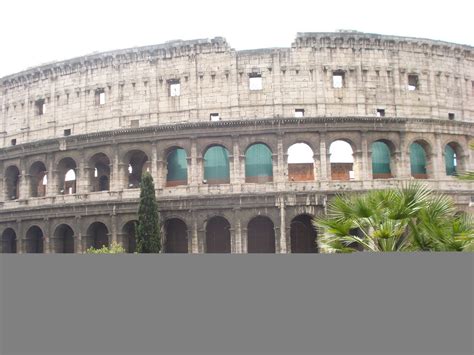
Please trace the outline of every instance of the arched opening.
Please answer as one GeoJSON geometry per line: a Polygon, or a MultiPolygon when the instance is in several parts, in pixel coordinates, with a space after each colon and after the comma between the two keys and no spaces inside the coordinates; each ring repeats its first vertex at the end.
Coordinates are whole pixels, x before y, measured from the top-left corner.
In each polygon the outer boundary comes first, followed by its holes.
{"type": "Polygon", "coordinates": [[[274,225],[272,221],[267,217],[263,216],[257,216],[251,220],[248,224],[247,230],[248,234],[247,241],[247,253],[275,253],[275,236],[274,225]]]}
{"type": "Polygon", "coordinates": [[[381,141],[377,141],[372,143],[371,147],[372,155],[372,173],[373,179],[387,179],[393,177],[391,169],[391,154],[389,146],[385,142],[381,141]]]}
{"type": "Polygon", "coordinates": [[[16,244],[17,240],[15,231],[11,228],[8,228],[3,231],[1,241],[1,252],[4,253],[15,253],[17,252],[17,248],[16,244]]]}
{"type": "Polygon", "coordinates": [[[25,252],[28,253],[43,253],[44,251],[44,236],[42,230],[37,226],[33,226],[28,229],[28,230],[26,234],[25,243],[25,252]]]}
{"type": "Polygon", "coordinates": [[[69,225],[65,224],[60,224],[62,225],[57,226],[54,232],[53,237],[52,244],[52,248],[55,253],[75,253],[74,236],[74,231],[69,225]]]}
{"type": "Polygon", "coordinates": [[[288,177],[289,181],[310,181],[314,180],[314,155],[313,151],[310,146],[305,143],[297,143],[290,146],[288,150],[288,177]]]}
{"type": "Polygon", "coordinates": [[[316,241],[317,233],[312,223],[312,216],[304,214],[295,217],[291,222],[290,228],[291,248],[291,253],[317,253],[317,248],[316,241]]]}
{"type": "Polygon", "coordinates": [[[353,150],[351,146],[348,142],[341,140],[337,140],[332,142],[329,149],[330,155],[331,177],[332,180],[350,180],[354,179],[354,172],[353,167],[354,163],[353,150]]]}
{"type": "Polygon", "coordinates": [[[124,240],[123,241],[124,247],[128,253],[135,253],[136,251],[136,224],[139,222],[136,220],[132,220],[128,222],[123,226],[122,231],[124,236],[124,240]]]}
{"type": "Polygon", "coordinates": [[[31,165],[29,173],[30,175],[30,197],[43,197],[46,195],[47,181],[47,171],[45,166],[43,162],[38,161],[31,165]]]}
{"type": "Polygon", "coordinates": [[[208,184],[226,184],[230,182],[230,173],[229,166],[228,151],[225,147],[219,146],[213,146],[206,150],[204,157],[204,182],[208,184]]]}
{"type": "Polygon", "coordinates": [[[165,222],[165,232],[166,236],[165,249],[164,247],[166,253],[188,253],[188,247],[187,226],[182,220],[174,218],[175,219],[170,219],[165,222]]]}
{"type": "Polygon", "coordinates": [[[150,164],[147,155],[142,151],[138,150],[134,150],[127,153],[126,158],[126,163],[128,166],[127,172],[127,176],[128,188],[138,188],[140,184],[142,175],[145,172],[150,172],[150,164]]]}
{"type": "Polygon", "coordinates": [[[206,227],[206,253],[231,253],[230,228],[230,224],[225,218],[218,216],[212,218],[207,222],[206,227]]]}
{"type": "Polygon", "coordinates": [[[75,161],[71,158],[67,158],[63,158],[58,164],[58,168],[59,180],[58,182],[59,186],[59,194],[76,194],[76,170],[77,166],[75,161]]]}
{"type": "Polygon", "coordinates": [[[245,154],[245,172],[246,182],[251,183],[262,183],[269,182],[273,181],[273,177],[272,154],[271,150],[264,144],[258,143],[250,146],[247,150],[245,154]]]}
{"type": "Polygon", "coordinates": [[[187,185],[187,178],[188,180],[187,171],[187,158],[186,151],[181,148],[176,148],[169,152],[167,159],[167,171],[166,186],[171,187],[169,186],[187,185]]]}
{"type": "Polygon", "coordinates": [[[15,166],[9,166],[6,170],[5,174],[6,192],[6,200],[15,200],[19,198],[19,190],[20,174],[19,169],[15,166]]]}
{"type": "Polygon", "coordinates": [[[415,142],[410,145],[410,155],[411,175],[416,179],[428,179],[427,166],[428,163],[427,158],[427,154],[422,142],[415,142]]]}
{"type": "Polygon", "coordinates": [[[454,142],[449,142],[445,147],[444,153],[445,161],[445,170],[447,176],[456,176],[460,172],[464,170],[464,162],[462,158],[462,151],[461,147],[458,143],[454,142]]]}
{"type": "Polygon", "coordinates": [[[98,222],[93,222],[87,230],[87,248],[94,247],[92,248],[99,249],[104,246],[108,247],[109,245],[108,229],[104,223],[98,222]]]}
{"type": "Polygon", "coordinates": [[[103,153],[96,154],[90,159],[89,164],[91,171],[90,182],[91,180],[90,187],[92,192],[101,191],[109,191],[110,169],[110,161],[108,157],[103,153]]]}

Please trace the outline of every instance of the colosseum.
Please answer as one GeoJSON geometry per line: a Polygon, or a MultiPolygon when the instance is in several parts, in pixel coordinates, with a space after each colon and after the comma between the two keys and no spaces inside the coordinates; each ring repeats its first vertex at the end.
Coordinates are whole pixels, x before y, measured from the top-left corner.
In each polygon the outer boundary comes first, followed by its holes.
{"type": "Polygon", "coordinates": [[[1,134],[0,229],[3,253],[83,253],[88,248],[119,242],[131,253],[135,247],[134,227],[138,208],[140,177],[145,170],[151,173],[155,184],[165,238],[164,251],[187,253],[284,253],[317,252],[310,218],[324,210],[328,198],[341,191],[364,191],[398,185],[413,179],[422,179],[435,190],[452,195],[460,209],[473,210],[474,183],[456,179],[457,172],[474,169],[474,154],[468,147],[474,136],[474,47],[432,40],[343,31],[332,33],[298,33],[291,47],[236,51],[222,38],[167,42],[163,44],[94,54],[32,68],[0,79],[1,134]]]}

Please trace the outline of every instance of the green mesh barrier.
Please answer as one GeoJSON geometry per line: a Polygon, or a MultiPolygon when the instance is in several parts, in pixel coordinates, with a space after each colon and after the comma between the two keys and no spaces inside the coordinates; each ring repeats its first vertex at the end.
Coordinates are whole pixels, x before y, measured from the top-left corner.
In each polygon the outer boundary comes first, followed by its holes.
{"type": "Polygon", "coordinates": [[[372,174],[391,174],[390,165],[390,152],[389,148],[386,143],[380,142],[374,142],[372,145],[372,174]]]}
{"type": "Polygon", "coordinates": [[[272,160],[272,154],[270,150],[266,145],[262,144],[254,144],[247,149],[245,156],[245,162],[246,160],[245,169],[246,177],[273,177],[272,160]]]}
{"type": "Polygon", "coordinates": [[[454,150],[451,146],[447,145],[446,144],[445,151],[445,159],[446,175],[455,175],[456,173],[456,154],[454,150]]]}
{"type": "Polygon", "coordinates": [[[185,150],[180,148],[174,150],[168,155],[167,160],[167,181],[187,181],[187,158],[185,150]]]}
{"type": "Polygon", "coordinates": [[[229,182],[229,166],[228,153],[227,149],[221,146],[213,146],[207,150],[204,156],[204,179],[211,183],[214,181],[217,182],[229,182]]]}
{"type": "Polygon", "coordinates": [[[426,153],[424,149],[420,144],[416,143],[412,143],[410,147],[410,158],[411,170],[411,174],[426,174],[426,153]]]}

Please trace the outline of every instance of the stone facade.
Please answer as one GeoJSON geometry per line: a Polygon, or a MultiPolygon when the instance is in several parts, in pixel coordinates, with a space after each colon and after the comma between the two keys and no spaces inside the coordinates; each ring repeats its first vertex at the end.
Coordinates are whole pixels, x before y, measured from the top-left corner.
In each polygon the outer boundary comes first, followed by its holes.
{"type": "Polygon", "coordinates": [[[294,222],[302,215],[314,215],[323,211],[328,198],[342,190],[362,191],[398,185],[402,182],[421,177],[436,190],[452,194],[461,209],[472,209],[473,183],[461,181],[447,174],[445,148],[447,144],[454,150],[457,170],[474,169],[474,153],[468,149],[474,134],[474,52],[473,47],[429,40],[356,33],[300,33],[290,48],[235,51],[221,37],[210,40],[179,41],[153,46],[96,54],[38,67],[0,79],[0,170],[5,174],[0,183],[0,230],[3,250],[15,247],[17,252],[36,250],[59,253],[68,243],[74,252],[81,252],[101,239],[123,243],[133,251],[133,222],[136,218],[139,174],[148,169],[154,178],[166,235],[175,235],[167,221],[182,221],[187,251],[197,253],[209,251],[211,221],[220,216],[229,222],[223,229],[230,240],[230,252],[248,253],[248,236],[271,226],[275,253],[292,253],[294,222]],[[254,143],[263,143],[271,150],[272,180],[246,180],[246,151],[254,143]],[[229,183],[210,184],[204,179],[205,155],[208,148],[219,145],[228,151],[229,183]],[[169,153],[178,147],[186,152],[187,180],[175,184],[167,182],[169,153]],[[330,145],[338,139],[351,144],[353,155],[351,180],[344,180],[350,167],[330,163],[330,145]],[[390,150],[390,174],[372,174],[372,142],[385,142],[390,150]],[[294,143],[306,143],[312,150],[313,173],[308,172],[308,163],[288,168],[288,150],[294,143]],[[426,173],[415,175],[410,166],[410,146],[416,141],[426,152],[426,173]],[[291,171],[301,171],[294,176],[312,176],[314,180],[293,179],[291,171]],[[255,227],[252,221],[259,216],[268,218],[255,227]],[[75,179],[65,176],[72,169],[75,179]],[[9,247],[7,237],[15,239],[9,247]]]}

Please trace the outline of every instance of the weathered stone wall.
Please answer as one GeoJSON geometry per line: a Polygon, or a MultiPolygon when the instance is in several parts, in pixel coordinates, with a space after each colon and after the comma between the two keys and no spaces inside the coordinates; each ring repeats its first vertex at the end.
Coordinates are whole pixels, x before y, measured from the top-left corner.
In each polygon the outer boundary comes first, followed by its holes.
{"type": "Polygon", "coordinates": [[[130,222],[136,219],[139,191],[130,181],[128,168],[131,157],[139,153],[148,157],[142,169],[150,171],[154,179],[163,220],[178,219],[186,224],[188,252],[206,252],[206,227],[211,218],[219,216],[229,221],[232,253],[248,252],[248,229],[253,218],[265,215],[273,224],[276,252],[291,252],[290,232],[293,219],[302,214],[313,216],[323,211],[328,198],[343,190],[362,191],[399,185],[415,178],[410,170],[410,146],[414,141],[423,146],[427,155],[425,183],[434,189],[452,195],[460,209],[473,210],[474,183],[462,181],[446,174],[444,148],[449,144],[455,150],[458,170],[474,169],[474,155],[468,146],[474,135],[474,71],[472,47],[435,41],[352,33],[298,34],[291,48],[235,52],[222,38],[182,42],[92,55],[36,68],[1,79],[0,103],[1,107],[0,172],[0,236],[16,233],[17,252],[32,250],[28,234],[36,225],[42,232],[45,252],[56,251],[59,226],[68,225],[74,233],[74,251],[83,252],[89,245],[93,223],[105,224],[108,240],[128,244],[130,222]],[[213,185],[204,182],[204,153],[212,145],[222,145],[229,153],[229,183],[213,185]],[[266,144],[271,152],[273,177],[253,179],[245,176],[245,152],[254,143],[266,144]],[[354,178],[348,182],[336,177],[336,165],[330,163],[330,145],[337,140],[344,140],[352,146],[354,178]],[[314,177],[307,181],[292,180],[287,151],[295,143],[305,143],[313,150],[313,162],[294,174],[314,177]],[[186,151],[187,181],[167,182],[167,156],[176,146],[186,151]],[[371,144],[377,141],[385,142],[390,150],[390,176],[373,176],[371,144]],[[9,195],[7,171],[18,171],[18,199],[9,195]],[[249,90],[249,79],[261,75],[262,90],[249,90]],[[100,165],[97,175],[106,174],[108,187],[102,192],[94,168],[100,165]],[[333,88],[333,73],[344,75],[342,88],[333,88]],[[408,90],[408,75],[418,75],[418,88],[408,90]],[[170,84],[180,81],[180,96],[170,96],[170,84]],[[45,99],[45,114],[37,115],[36,101],[45,99]],[[63,181],[68,168],[76,174],[75,182],[63,181]],[[97,89],[104,91],[106,101],[101,105],[97,89]],[[221,121],[210,121],[211,113],[218,113],[221,121]],[[304,110],[304,117],[295,118],[295,110],[304,110]],[[68,187],[75,187],[75,193],[67,194],[68,187]],[[47,178],[46,186],[41,183],[44,174],[47,178]],[[63,136],[68,128],[71,136],[63,136]]]}

